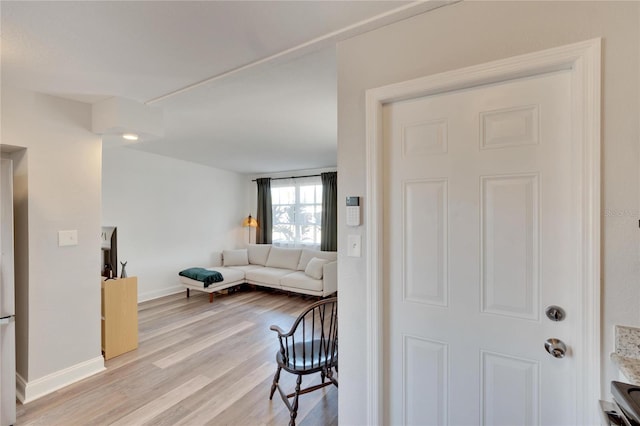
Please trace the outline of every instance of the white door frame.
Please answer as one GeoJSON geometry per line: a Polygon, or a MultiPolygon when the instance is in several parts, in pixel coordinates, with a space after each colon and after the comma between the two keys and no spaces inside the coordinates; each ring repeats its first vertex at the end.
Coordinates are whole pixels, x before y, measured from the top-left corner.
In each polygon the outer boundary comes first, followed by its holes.
{"type": "Polygon", "coordinates": [[[383,238],[383,165],[382,107],[387,103],[468,88],[560,70],[571,71],[573,154],[576,167],[571,172],[582,191],[578,196],[577,212],[580,216],[574,225],[583,242],[576,272],[580,286],[576,295],[576,318],[579,325],[579,342],[574,346],[576,353],[580,353],[576,388],[578,424],[597,423],[597,402],[600,397],[600,263],[601,259],[600,242],[600,178],[601,64],[601,38],[586,41],[424,77],[368,90],[366,94],[366,168],[367,188],[365,202],[367,241],[367,316],[366,321],[367,353],[367,424],[382,424],[384,403],[383,362],[383,281],[384,277],[383,238]]]}

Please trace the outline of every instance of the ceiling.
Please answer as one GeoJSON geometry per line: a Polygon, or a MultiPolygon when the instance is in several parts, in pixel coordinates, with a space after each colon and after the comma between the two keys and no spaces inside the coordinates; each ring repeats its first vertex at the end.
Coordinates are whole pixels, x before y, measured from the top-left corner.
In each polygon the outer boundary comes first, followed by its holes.
{"type": "Polygon", "coordinates": [[[340,40],[439,6],[442,2],[360,1],[3,1],[1,5],[2,83],[89,103],[115,96],[162,108],[164,117],[164,138],[130,143],[127,147],[242,173],[255,174],[336,166],[337,140],[337,98],[335,44],[340,40]]]}

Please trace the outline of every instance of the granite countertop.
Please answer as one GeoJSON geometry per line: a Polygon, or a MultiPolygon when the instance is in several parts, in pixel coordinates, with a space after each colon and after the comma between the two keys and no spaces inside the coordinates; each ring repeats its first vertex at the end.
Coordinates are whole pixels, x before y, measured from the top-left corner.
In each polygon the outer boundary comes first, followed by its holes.
{"type": "Polygon", "coordinates": [[[615,331],[615,352],[611,354],[611,359],[618,367],[622,373],[628,380],[631,384],[640,385],[640,328],[621,326],[616,326],[615,331]]]}
{"type": "Polygon", "coordinates": [[[622,373],[628,380],[630,384],[640,385],[640,359],[632,358],[621,356],[615,353],[612,353],[611,356],[612,361],[616,364],[622,373]]]}

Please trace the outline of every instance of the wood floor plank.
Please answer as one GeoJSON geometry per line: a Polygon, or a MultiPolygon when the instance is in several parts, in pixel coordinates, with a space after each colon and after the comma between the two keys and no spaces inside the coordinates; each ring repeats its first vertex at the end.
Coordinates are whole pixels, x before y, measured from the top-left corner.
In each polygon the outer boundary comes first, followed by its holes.
{"type": "MultiPolygon", "coordinates": [[[[277,393],[271,402],[268,397],[275,368],[275,355],[278,350],[278,341],[275,333],[269,330],[270,325],[275,324],[286,330],[304,308],[313,303],[315,299],[273,291],[247,289],[216,295],[210,304],[206,293],[193,292],[189,299],[182,293],[139,304],[140,340],[139,348],[105,362],[107,370],[25,405],[17,404],[17,425],[73,426],[121,424],[136,425],[145,424],[157,426],[180,424],[203,425],[283,425],[289,422],[289,413],[277,393]]],[[[296,424],[300,426],[337,425],[337,388],[331,386],[302,396],[296,424]]],[[[294,390],[295,376],[282,372],[281,383],[286,390],[294,390]]],[[[303,378],[304,386],[320,382],[319,374],[303,378]]]]}
{"type": "Polygon", "coordinates": [[[143,342],[158,336],[186,326],[191,325],[204,320],[209,320],[213,317],[219,314],[217,311],[206,311],[193,316],[190,316],[181,320],[177,320],[165,326],[149,330],[146,332],[141,332],[139,336],[139,342],[143,342]]]}
{"type": "Polygon", "coordinates": [[[175,353],[154,363],[158,367],[163,369],[182,361],[192,355],[203,350],[208,347],[216,344],[231,336],[244,330],[254,325],[255,324],[245,321],[243,322],[205,339],[186,347],[175,353]]]}
{"type": "Polygon", "coordinates": [[[176,404],[211,383],[211,379],[203,376],[197,376],[174,389],[168,392],[163,396],[148,403],[129,414],[123,417],[117,421],[109,424],[113,426],[129,426],[133,424],[142,424],[156,416],[163,411],[169,406],[176,404]]]}
{"type": "Polygon", "coordinates": [[[168,348],[179,345],[183,342],[192,338],[192,334],[181,332],[175,332],[170,334],[159,336],[151,341],[149,341],[145,344],[141,344],[136,350],[132,351],[111,359],[105,364],[110,371],[128,364],[132,362],[139,361],[147,357],[151,356],[168,348]]]}
{"type": "Polygon", "coordinates": [[[253,291],[247,291],[239,293],[235,294],[234,297],[220,297],[220,301],[223,305],[227,305],[231,304],[236,305],[240,303],[245,303],[248,301],[259,299],[263,296],[253,291]]]}
{"type": "Polygon", "coordinates": [[[211,403],[201,407],[184,418],[175,425],[187,426],[197,424],[204,424],[212,420],[236,401],[241,399],[247,393],[256,387],[257,384],[261,382],[267,377],[272,375],[275,368],[275,363],[264,363],[257,368],[249,372],[234,384],[225,394],[225,398],[219,398],[211,403]]]}

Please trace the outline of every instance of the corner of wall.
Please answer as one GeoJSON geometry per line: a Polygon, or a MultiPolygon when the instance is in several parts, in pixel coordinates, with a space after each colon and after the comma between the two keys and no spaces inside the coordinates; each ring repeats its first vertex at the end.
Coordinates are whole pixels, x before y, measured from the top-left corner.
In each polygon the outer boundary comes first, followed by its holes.
{"type": "Polygon", "coordinates": [[[20,375],[16,373],[17,395],[18,399],[24,404],[26,404],[66,386],[101,372],[105,370],[104,359],[101,355],[94,358],[48,375],[32,381],[27,381],[20,375]]]}

